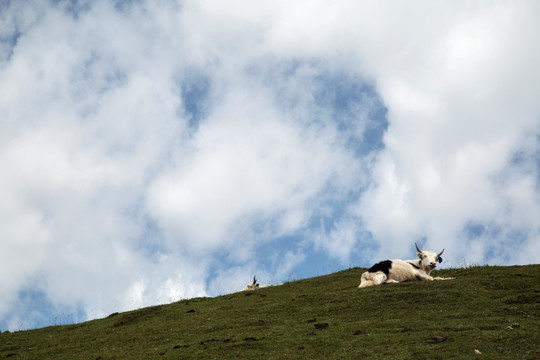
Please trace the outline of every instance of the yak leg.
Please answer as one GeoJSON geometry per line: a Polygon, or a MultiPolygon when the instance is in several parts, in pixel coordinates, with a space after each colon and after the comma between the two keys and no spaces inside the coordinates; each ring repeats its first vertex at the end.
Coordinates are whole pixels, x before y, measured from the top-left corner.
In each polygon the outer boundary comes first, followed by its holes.
{"type": "Polygon", "coordinates": [[[361,284],[360,282],[359,288],[361,288],[375,285],[379,285],[383,283],[387,280],[387,276],[384,273],[380,272],[372,273],[367,271],[362,274],[361,279],[361,284]]]}

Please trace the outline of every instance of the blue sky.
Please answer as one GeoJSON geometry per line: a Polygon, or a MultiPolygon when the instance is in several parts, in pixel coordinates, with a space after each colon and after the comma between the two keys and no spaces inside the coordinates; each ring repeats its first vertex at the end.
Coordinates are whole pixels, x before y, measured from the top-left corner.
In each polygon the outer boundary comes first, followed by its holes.
{"type": "Polygon", "coordinates": [[[537,3],[533,1],[446,2],[416,1],[387,3],[362,1],[277,1],[261,3],[250,1],[27,1],[4,1],[0,6],[0,259],[0,330],[17,330],[89,320],[117,312],[199,296],[215,296],[240,290],[256,274],[261,283],[273,284],[320,275],[355,266],[366,267],[381,259],[414,257],[414,242],[431,251],[446,249],[443,266],[532,264],[540,262],[540,84],[537,3]]]}

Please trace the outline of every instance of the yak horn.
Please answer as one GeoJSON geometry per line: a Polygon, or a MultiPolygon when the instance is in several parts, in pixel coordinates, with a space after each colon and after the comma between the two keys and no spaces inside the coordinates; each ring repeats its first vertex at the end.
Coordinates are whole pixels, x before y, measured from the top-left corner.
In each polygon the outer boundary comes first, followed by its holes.
{"type": "Polygon", "coordinates": [[[444,249],[437,255],[440,256],[443,254],[443,253],[445,249],[444,249]]]}
{"type": "Polygon", "coordinates": [[[418,252],[422,252],[418,247],[418,246],[415,241],[415,245],[418,252]]]}

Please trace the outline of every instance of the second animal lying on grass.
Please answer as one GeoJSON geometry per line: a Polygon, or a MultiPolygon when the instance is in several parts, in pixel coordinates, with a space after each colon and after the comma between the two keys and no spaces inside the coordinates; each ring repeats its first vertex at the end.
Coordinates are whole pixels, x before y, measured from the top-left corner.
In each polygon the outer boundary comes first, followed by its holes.
{"type": "Polygon", "coordinates": [[[438,263],[442,262],[441,254],[444,252],[444,248],[439,254],[429,251],[421,251],[415,243],[419,259],[411,260],[405,260],[395,259],[382,261],[374,265],[367,271],[362,274],[359,288],[386,283],[394,283],[415,280],[425,280],[429,281],[438,280],[447,280],[454,279],[453,277],[449,278],[435,277],[430,276],[431,271],[435,269],[438,263]]]}
{"type": "Polygon", "coordinates": [[[254,290],[258,288],[259,288],[259,284],[257,283],[256,276],[254,276],[253,281],[253,283],[251,284],[246,285],[242,290],[243,291],[254,290]]]}

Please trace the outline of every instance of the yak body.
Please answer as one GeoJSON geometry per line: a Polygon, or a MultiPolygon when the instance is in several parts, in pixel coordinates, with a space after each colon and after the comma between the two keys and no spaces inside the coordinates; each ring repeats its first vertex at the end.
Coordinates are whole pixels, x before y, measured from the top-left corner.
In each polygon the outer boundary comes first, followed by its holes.
{"type": "Polygon", "coordinates": [[[407,260],[395,259],[382,261],[374,265],[367,271],[362,274],[361,279],[360,288],[387,283],[393,283],[416,280],[424,280],[428,281],[439,280],[449,280],[454,278],[432,277],[430,274],[442,260],[441,256],[444,250],[437,254],[431,251],[421,251],[415,243],[417,251],[418,259],[412,260],[407,260]]]}
{"type": "Polygon", "coordinates": [[[242,290],[243,291],[247,291],[254,290],[259,288],[259,285],[257,281],[256,276],[254,276],[253,281],[251,284],[247,284],[242,290]]]}

